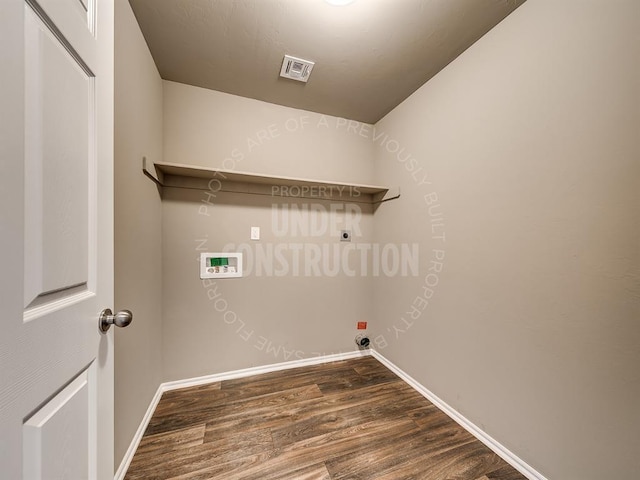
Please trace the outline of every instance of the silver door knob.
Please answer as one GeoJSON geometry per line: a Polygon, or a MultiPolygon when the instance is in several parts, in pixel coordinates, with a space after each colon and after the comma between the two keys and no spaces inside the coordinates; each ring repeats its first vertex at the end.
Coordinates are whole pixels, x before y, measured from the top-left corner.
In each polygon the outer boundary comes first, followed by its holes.
{"type": "Polygon", "coordinates": [[[114,315],[110,309],[104,309],[101,313],[99,319],[99,327],[100,331],[104,333],[108,331],[112,324],[118,327],[126,327],[132,322],[133,316],[132,312],[128,310],[122,310],[118,312],[114,315]]]}

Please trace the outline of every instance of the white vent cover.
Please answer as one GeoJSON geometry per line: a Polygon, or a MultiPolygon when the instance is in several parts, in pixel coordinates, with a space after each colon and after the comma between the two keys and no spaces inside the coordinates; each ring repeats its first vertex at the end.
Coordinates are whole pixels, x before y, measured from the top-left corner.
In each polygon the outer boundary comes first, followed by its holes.
{"type": "Polygon", "coordinates": [[[286,55],[285,54],[280,74],[281,77],[287,78],[303,82],[307,82],[315,63],[314,62],[286,55]]]}

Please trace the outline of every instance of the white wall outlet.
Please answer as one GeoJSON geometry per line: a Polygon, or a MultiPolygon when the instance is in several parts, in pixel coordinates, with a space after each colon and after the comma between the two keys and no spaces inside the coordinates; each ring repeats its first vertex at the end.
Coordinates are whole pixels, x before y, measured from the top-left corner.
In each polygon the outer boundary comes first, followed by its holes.
{"type": "Polygon", "coordinates": [[[252,240],[259,240],[260,238],[260,227],[251,227],[250,238],[252,240]]]}

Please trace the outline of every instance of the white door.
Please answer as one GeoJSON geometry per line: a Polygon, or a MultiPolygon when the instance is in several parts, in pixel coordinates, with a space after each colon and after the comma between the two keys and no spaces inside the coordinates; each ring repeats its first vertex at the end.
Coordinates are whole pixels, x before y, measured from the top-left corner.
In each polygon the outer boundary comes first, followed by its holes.
{"type": "Polygon", "coordinates": [[[4,479],[113,479],[113,329],[104,335],[97,329],[100,310],[113,305],[113,195],[112,190],[113,140],[113,0],[0,0],[0,325],[0,477],[4,479]]]}

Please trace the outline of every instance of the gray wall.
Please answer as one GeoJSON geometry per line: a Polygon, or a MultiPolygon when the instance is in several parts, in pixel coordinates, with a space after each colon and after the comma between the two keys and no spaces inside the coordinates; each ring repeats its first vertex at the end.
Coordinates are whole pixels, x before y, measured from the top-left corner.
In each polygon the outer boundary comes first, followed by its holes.
{"type": "Polygon", "coordinates": [[[116,0],[115,87],[115,309],[127,308],[134,312],[134,320],[130,326],[115,333],[115,464],[117,468],[161,381],[161,306],[162,283],[161,274],[161,206],[159,194],[153,183],[141,173],[141,158],[146,155],[150,160],[162,159],[162,83],[127,0],[116,0]]]}
{"type": "MultiPolygon", "coordinates": [[[[166,381],[309,357],[355,350],[356,321],[371,319],[371,279],[358,268],[359,258],[351,254],[349,271],[340,268],[336,275],[325,275],[325,264],[361,242],[372,242],[372,206],[358,205],[350,213],[341,206],[332,214],[330,201],[214,192],[165,187],[163,203],[163,370],[166,381]],[[247,266],[252,267],[251,256],[281,247],[287,268],[258,273],[256,264],[245,278],[204,282],[199,279],[198,260],[200,251],[219,252],[228,244],[243,245],[247,266]],[[319,228],[306,234],[291,228],[282,231],[282,220],[289,219],[285,209],[314,209],[318,216],[319,228]],[[304,255],[312,255],[326,247],[331,254],[323,259],[318,270],[305,271],[304,255]],[[353,244],[341,243],[337,232],[330,230],[345,227],[349,218],[353,220],[353,244]],[[262,239],[250,241],[250,226],[261,226],[262,239]],[[300,267],[296,268],[294,258],[296,248],[302,248],[300,267]],[[358,274],[349,276],[354,268],[358,274]]],[[[343,120],[171,82],[164,82],[164,145],[166,161],[220,167],[235,170],[367,183],[373,175],[373,147],[366,135],[373,127],[358,124],[358,131],[343,120]]]]}
{"type": "Polygon", "coordinates": [[[353,121],[277,105],[206,89],[164,80],[164,161],[260,173],[324,180],[363,183],[371,183],[373,176],[373,147],[369,139],[374,126],[353,121]]]}
{"type": "Polygon", "coordinates": [[[421,254],[435,256],[433,249],[444,250],[444,265],[423,263],[421,279],[375,279],[375,326],[381,353],[551,479],[635,479],[640,471],[638,449],[640,382],[640,187],[640,145],[638,138],[640,119],[640,4],[635,0],[531,1],[527,2],[377,124],[376,181],[402,185],[403,198],[383,205],[376,214],[375,239],[379,242],[421,241],[421,254]],[[424,291],[432,296],[426,309],[407,327],[412,305],[424,291]],[[431,184],[418,185],[409,171],[424,168],[431,184]],[[405,330],[395,335],[387,330],[393,325],[405,330]]]}
{"type": "Polygon", "coordinates": [[[640,418],[635,407],[640,396],[640,335],[636,320],[640,315],[639,147],[637,136],[640,71],[638,64],[639,4],[630,0],[528,1],[373,128],[369,126],[159,80],[126,1],[117,2],[116,157],[116,307],[135,309],[135,323],[116,337],[116,464],[128,445],[159,382],[353,349],[356,320],[369,320],[380,352],[551,479],[633,478],[640,466],[636,453],[640,418]],[[336,235],[327,231],[307,236],[290,231],[277,235],[277,222],[283,206],[302,209],[312,203],[322,216],[330,215],[326,202],[219,192],[213,198],[198,190],[167,188],[161,205],[153,184],[139,173],[140,156],[168,161],[272,174],[402,186],[402,198],[359,213],[357,243],[420,245],[420,276],[304,276],[304,269],[281,276],[251,273],[247,278],[204,284],[197,277],[198,250],[216,251],[228,244],[248,244],[253,251],[285,244],[336,245],[336,235]],[[261,226],[262,240],[249,241],[249,226],[261,226]]]}

